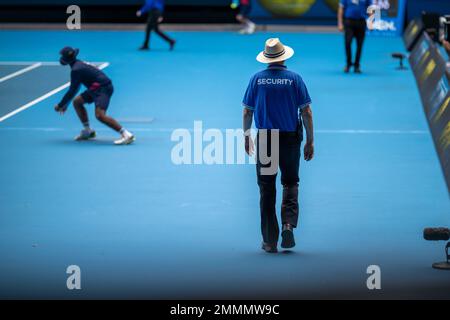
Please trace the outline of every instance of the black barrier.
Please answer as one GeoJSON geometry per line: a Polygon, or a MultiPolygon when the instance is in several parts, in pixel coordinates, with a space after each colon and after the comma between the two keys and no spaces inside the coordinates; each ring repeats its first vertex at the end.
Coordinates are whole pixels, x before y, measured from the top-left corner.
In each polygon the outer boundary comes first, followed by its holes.
{"type": "Polygon", "coordinates": [[[417,82],[424,110],[441,164],[447,185],[448,190],[450,193],[450,108],[448,107],[450,103],[450,88],[449,84],[450,76],[450,70],[447,70],[445,60],[440,53],[439,49],[426,32],[424,32],[415,45],[409,57],[409,61],[417,82]]]}
{"type": "Polygon", "coordinates": [[[403,37],[403,40],[407,51],[411,51],[415,46],[424,29],[424,26],[422,21],[421,18],[416,18],[410,22],[405,30],[403,37]]]}

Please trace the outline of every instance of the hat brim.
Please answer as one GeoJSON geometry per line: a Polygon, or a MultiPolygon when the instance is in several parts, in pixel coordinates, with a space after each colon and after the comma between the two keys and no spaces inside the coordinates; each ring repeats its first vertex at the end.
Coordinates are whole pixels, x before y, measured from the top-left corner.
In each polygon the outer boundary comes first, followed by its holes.
{"type": "Polygon", "coordinates": [[[291,47],[287,46],[284,46],[285,50],[285,53],[282,55],[278,57],[274,58],[268,58],[265,56],[264,55],[264,51],[260,52],[256,58],[257,61],[263,63],[274,63],[284,61],[290,58],[294,55],[294,51],[291,47]]]}

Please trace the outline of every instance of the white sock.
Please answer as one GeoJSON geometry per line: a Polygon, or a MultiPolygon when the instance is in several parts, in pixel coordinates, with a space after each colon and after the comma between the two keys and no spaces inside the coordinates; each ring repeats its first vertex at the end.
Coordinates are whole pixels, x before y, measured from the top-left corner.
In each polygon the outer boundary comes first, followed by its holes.
{"type": "Polygon", "coordinates": [[[89,122],[85,122],[84,124],[83,122],[83,126],[85,130],[90,131],[91,131],[89,124],[89,122]]]}
{"type": "Polygon", "coordinates": [[[124,128],[123,127],[120,131],[121,135],[125,137],[128,137],[132,135],[129,131],[124,128]]]}

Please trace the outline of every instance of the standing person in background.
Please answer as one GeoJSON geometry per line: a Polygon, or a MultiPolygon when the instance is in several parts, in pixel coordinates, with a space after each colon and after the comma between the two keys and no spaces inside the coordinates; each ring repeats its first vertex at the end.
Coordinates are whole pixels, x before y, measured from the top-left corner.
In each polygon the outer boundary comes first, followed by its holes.
{"type": "Polygon", "coordinates": [[[366,30],[366,13],[368,8],[372,2],[371,0],[340,0],[338,14],[338,28],[340,32],[344,31],[345,37],[346,65],[343,72],[348,73],[350,70],[351,66],[354,66],[354,73],[361,73],[360,63],[362,51],[366,30]],[[355,61],[356,62],[352,63],[352,51],[351,47],[353,38],[356,38],[357,46],[355,61]]]}
{"type": "Polygon", "coordinates": [[[249,18],[248,15],[250,14],[251,10],[251,4],[250,0],[233,0],[231,4],[231,8],[235,9],[239,6],[239,12],[236,16],[236,20],[244,26],[240,31],[241,34],[251,34],[255,32],[256,26],[249,18]]]}
{"type": "Polygon", "coordinates": [[[176,41],[172,39],[164,33],[159,29],[159,25],[163,20],[164,0],[146,0],[146,1],[142,8],[136,12],[136,16],[140,17],[148,12],[148,17],[144,44],[140,48],[140,50],[149,50],[149,43],[150,37],[152,30],[153,30],[162,38],[170,44],[170,50],[173,50],[176,41]]]}

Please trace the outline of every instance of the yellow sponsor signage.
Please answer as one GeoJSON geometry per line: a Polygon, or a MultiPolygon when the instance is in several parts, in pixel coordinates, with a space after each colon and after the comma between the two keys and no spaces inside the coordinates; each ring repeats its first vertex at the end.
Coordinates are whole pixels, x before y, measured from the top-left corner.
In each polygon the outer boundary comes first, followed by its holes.
{"type": "Polygon", "coordinates": [[[431,59],[428,63],[420,79],[421,82],[425,81],[432,73],[434,70],[436,66],[436,61],[435,63],[434,59],[431,59]]]}
{"type": "Polygon", "coordinates": [[[439,141],[442,151],[445,151],[450,145],[450,122],[448,122],[439,140],[439,141]]]}
{"type": "Polygon", "coordinates": [[[450,96],[448,97],[447,97],[443,104],[442,104],[438,110],[438,111],[434,117],[434,120],[432,120],[436,123],[442,115],[450,103],[450,96]]]}

